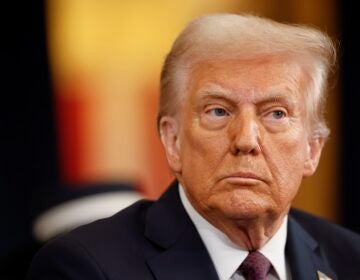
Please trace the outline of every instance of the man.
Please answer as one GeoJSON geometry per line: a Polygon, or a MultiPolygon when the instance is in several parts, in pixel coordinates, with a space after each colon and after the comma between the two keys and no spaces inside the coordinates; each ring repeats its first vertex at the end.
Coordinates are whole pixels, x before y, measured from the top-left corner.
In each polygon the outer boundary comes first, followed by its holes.
{"type": "Polygon", "coordinates": [[[170,167],[177,179],[157,202],[141,201],[113,216],[76,229],[45,246],[34,259],[30,273],[30,279],[261,279],[357,279],[360,271],[356,264],[360,264],[360,236],[305,213],[289,209],[303,178],[312,175],[316,170],[324,143],[329,133],[323,117],[327,76],[335,60],[335,51],[330,39],[324,34],[311,28],[282,24],[266,19],[246,15],[216,14],[202,17],[190,23],[176,40],[164,64],[161,80],[161,91],[158,127],[170,167]]]}

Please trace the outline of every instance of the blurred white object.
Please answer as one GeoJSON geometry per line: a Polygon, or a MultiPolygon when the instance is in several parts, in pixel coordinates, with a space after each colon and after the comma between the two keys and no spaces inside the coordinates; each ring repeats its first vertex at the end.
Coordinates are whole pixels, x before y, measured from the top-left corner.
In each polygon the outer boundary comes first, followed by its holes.
{"type": "Polygon", "coordinates": [[[98,194],[90,195],[63,203],[48,210],[36,219],[33,226],[33,234],[36,239],[41,242],[45,242],[62,233],[66,232],[79,226],[89,223],[98,219],[109,217],[124,208],[142,198],[139,194],[133,191],[118,191],[114,192],[109,192],[98,194]]]}

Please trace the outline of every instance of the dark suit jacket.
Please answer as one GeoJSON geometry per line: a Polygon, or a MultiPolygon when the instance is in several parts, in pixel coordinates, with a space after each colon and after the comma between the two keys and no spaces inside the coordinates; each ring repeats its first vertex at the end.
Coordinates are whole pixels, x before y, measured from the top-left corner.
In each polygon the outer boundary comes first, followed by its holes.
{"type": "MultiPolygon", "coordinates": [[[[79,228],[54,240],[41,249],[33,260],[28,279],[76,279],[139,280],[146,279],[169,280],[186,280],[190,279],[203,280],[216,280],[218,277],[209,255],[195,227],[191,221],[181,203],[176,185],[174,183],[157,202],[140,201],[109,218],[100,220],[79,228]]],[[[286,255],[289,262],[293,280],[300,279],[306,280],[317,279],[317,270],[335,279],[360,279],[360,236],[347,230],[305,213],[293,209],[289,215],[288,236],[286,248],[286,255]]]]}

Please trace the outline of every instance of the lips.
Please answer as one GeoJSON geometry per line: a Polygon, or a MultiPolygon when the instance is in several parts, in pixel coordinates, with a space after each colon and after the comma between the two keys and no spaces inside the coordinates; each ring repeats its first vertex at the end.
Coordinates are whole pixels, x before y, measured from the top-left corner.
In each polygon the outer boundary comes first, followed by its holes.
{"type": "Polygon", "coordinates": [[[229,174],[223,177],[223,179],[225,179],[237,181],[252,181],[256,180],[257,181],[261,181],[266,182],[265,178],[262,176],[260,176],[252,172],[246,171],[240,171],[242,172],[237,172],[229,174]]]}

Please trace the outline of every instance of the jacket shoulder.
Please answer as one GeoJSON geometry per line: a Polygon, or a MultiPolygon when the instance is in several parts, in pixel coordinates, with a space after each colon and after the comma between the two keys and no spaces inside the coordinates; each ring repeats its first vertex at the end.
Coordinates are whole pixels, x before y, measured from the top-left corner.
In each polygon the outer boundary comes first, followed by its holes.
{"type": "Polygon", "coordinates": [[[59,238],[65,237],[69,239],[79,240],[78,241],[96,247],[100,242],[102,247],[108,243],[113,246],[115,241],[119,242],[119,240],[127,241],[126,238],[129,237],[134,238],[139,237],[144,230],[145,219],[148,208],[152,205],[153,201],[141,200],[109,217],[101,219],[75,229],[58,237],[59,238]]]}
{"type": "Polygon", "coordinates": [[[141,200],[108,218],[98,220],[65,233],[49,242],[37,253],[32,263],[29,274],[29,279],[64,279],[55,277],[67,276],[71,279],[138,279],[146,279],[147,270],[145,256],[154,250],[146,240],[144,236],[144,227],[147,210],[152,205],[152,201],[141,200]]]}
{"type": "Polygon", "coordinates": [[[360,235],[352,231],[341,226],[328,221],[323,218],[301,211],[293,208],[290,212],[290,217],[302,226],[318,243],[320,247],[324,252],[332,265],[338,266],[339,264],[348,262],[353,263],[360,263],[360,235]]]}

